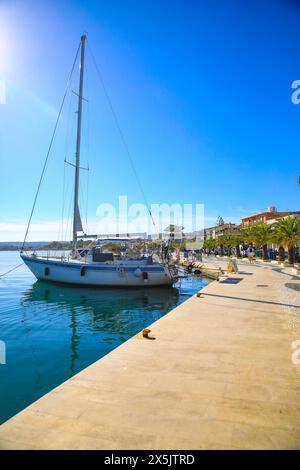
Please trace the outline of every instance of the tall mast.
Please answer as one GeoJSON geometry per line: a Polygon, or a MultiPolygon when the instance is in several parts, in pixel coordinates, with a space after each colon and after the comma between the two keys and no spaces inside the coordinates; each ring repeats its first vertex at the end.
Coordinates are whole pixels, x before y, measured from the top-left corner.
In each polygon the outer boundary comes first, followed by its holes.
{"type": "Polygon", "coordinates": [[[80,59],[80,78],[79,83],[78,104],[77,127],[76,155],[75,178],[74,201],[73,226],[73,254],[76,254],[77,244],[78,218],[80,220],[79,208],[78,204],[79,186],[80,164],[80,157],[81,135],[82,113],[83,89],[84,62],[85,43],[86,39],[85,34],[81,36],[80,59]]]}

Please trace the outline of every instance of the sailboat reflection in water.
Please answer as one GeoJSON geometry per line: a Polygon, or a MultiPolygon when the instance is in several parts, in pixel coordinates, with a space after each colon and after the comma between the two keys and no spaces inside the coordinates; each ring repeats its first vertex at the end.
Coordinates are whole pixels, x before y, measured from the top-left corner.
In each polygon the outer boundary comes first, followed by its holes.
{"type": "MultiPolygon", "coordinates": [[[[178,289],[172,287],[166,288],[153,287],[152,289],[143,288],[135,290],[130,290],[114,288],[112,292],[109,288],[98,289],[90,287],[75,289],[70,286],[62,286],[38,280],[24,295],[22,299],[22,306],[25,311],[29,311],[31,315],[38,311],[39,320],[42,325],[52,325],[51,330],[54,336],[49,338],[49,327],[46,341],[53,341],[53,347],[59,351],[60,343],[69,344],[69,356],[65,351],[61,359],[65,361],[68,356],[70,377],[87,365],[110,351],[174,308],[180,301],[180,294],[178,289]],[[65,329],[67,319],[69,328],[65,329]]],[[[43,331],[42,327],[39,331],[43,331]]]]}

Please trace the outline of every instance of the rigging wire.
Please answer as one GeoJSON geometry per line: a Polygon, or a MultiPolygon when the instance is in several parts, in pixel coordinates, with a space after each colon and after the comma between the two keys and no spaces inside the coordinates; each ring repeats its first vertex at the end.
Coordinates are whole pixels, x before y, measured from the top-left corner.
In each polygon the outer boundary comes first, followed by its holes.
{"type": "Polygon", "coordinates": [[[70,179],[67,179],[67,166],[69,154],[71,137],[73,134],[74,128],[75,122],[74,124],[74,119],[71,118],[71,110],[73,99],[73,95],[74,94],[70,93],[70,97],[68,109],[68,120],[66,134],[66,138],[65,157],[63,163],[63,182],[62,201],[61,224],[61,242],[65,241],[64,234],[64,223],[65,205],[65,201],[70,183],[70,179]]]}
{"type": "Polygon", "coordinates": [[[35,207],[40,189],[43,179],[48,161],[56,133],[56,132],[62,111],[65,101],[68,92],[71,84],[71,80],[77,59],[80,48],[80,44],[79,44],[75,57],[67,84],[66,88],[59,111],[55,124],[54,128],[48,149],[41,174],[33,204],[28,223],[26,231],[21,250],[23,252],[26,240],[31,222],[35,207]]]}
{"type": "Polygon", "coordinates": [[[85,223],[86,227],[85,228],[85,232],[88,233],[90,232],[89,228],[88,219],[88,213],[89,191],[89,187],[90,161],[89,163],[90,157],[90,103],[89,96],[90,98],[89,89],[89,78],[88,69],[86,66],[86,77],[85,81],[86,83],[87,105],[87,118],[86,120],[87,124],[87,128],[86,132],[87,140],[86,153],[87,165],[86,165],[88,169],[87,173],[86,184],[86,204],[85,223]]]}
{"type": "Polygon", "coordinates": [[[67,115],[66,139],[65,146],[65,157],[63,163],[62,161],[63,167],[63,177],[62,198],[61,220],[61,239],[59,236],[59,241],[63,242],[64,224],[65,201],[66,181],[66,167],[67,163],[66,162],[68,159],[70,135],[70,129],[72,128],[71,117],[72,92],[70,94],[67,115]]]}
{"type": "MultiPolygon", "coordinates": [[[[83,153],[86,160],[85,166],[88,174],[89,174],[89,146],[88,148],[89,140],[89,104],[88,81],[88,77],[87,68],[86,66],[85,75],[85,84],[86,82],[85,91],[85,98],[84,98],[87,103],[87,115],[86,120],[83,121],[82,130],[82,136],[83,134],[82,143],[83,143],[81,153],[81,161],[83,153]],[[87,142],[86,143],[84,137],[86,137],[87,142]]],[[[84,232],[87,233],[87,194],[85,195],[83,188],[83,177],[82,179],[83,174],[81,172],[81,183],[79,186],[79,208],[81,216],[81,221],[84,214],[85,218],[85,228],[84,232]]]]}
{"type": "Polygon", "coordinates": [[[61,220],[61,224],[60,231],[61,229],[61,234],[59,232],[59,238],[61,236],[61,241],[63,241],[63,230],[64,218],[65,202],[65,198],[66,174],[66,164],[64,161],[63,168],[63,180],[62,199],[62,203],[61,220]]]}
{"type": "Polygon", "coordinates": [[[156,225],[150,208],[138,174],[136,169],[134,165],[133,159],[130,152],[124,135],[120,126],[119,121],[106,87],[101,73],[96,61],[95,57],[89,44],[89,41],[87,41],[88,48],[90,52],[91,56],[101,84],[106,98],[110,109],[112,113],[114,120],[126,153],[135,177],[143,198],[154,227],[156,227],[156,225]]]}
{"type": "Polygon", "coordinates": [[[66,241],[69,237],[70,236],[71,238],[71,231],[72,209],[72,205],[74,197],[74,190],[73,192],[72,190],[71,195],[69,202],[69,206],[68,210],[66,214],[67,218],[66,220],[65,237],[64,237],[66,241]]]}

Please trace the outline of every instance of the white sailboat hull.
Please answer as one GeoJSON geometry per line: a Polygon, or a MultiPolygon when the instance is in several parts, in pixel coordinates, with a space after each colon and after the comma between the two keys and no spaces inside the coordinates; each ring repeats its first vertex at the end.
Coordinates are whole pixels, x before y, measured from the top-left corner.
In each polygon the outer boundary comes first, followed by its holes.
{"type": "Polygon", "coordinates": [[[168,266],[157,264],[148,265],[135,263],[108,263],[85,263],[74,260],[68,261],[21,255],[21,258],[37,279],[42,280],[65,284],[73,284],[87,286],[135,287],[142,286],[169,286],[176,282],[177,277],[168,266]]]}

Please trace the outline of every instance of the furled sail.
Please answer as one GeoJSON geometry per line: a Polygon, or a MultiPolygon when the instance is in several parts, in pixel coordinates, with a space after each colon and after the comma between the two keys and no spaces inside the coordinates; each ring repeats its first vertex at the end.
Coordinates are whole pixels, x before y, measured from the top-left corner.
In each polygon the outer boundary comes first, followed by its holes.
{"type": "Polygon", "coordinates": [[[78,232],[82,232],[83,230],[81,218],[79,208],[77,203],[76,211],[75,224],[74,226],[77,233],[78,232]]]}

